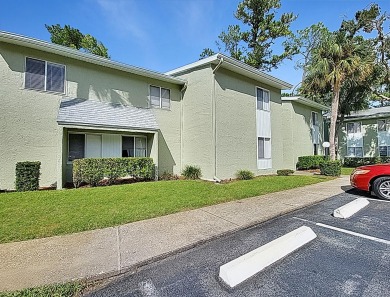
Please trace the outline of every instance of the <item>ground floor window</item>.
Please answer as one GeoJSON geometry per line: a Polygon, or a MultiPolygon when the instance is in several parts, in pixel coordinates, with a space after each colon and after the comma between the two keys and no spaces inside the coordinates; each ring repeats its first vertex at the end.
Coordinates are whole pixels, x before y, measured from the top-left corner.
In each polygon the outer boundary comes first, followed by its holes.
{"type": "Polygon", "coordinates": [[[386,157],[390,156],[390,146],[379,146],[379,155],[382,157],[386,157]]]}
{"type": "Polygon", "coordinates": [[[348,147],[347,150],[347,157],[363,157],[363,151],[362,147],[348,147]]]}
{"type": "Polygon", "coordinates": [[[142,137],[122,136],[122,157],[146,157],[146,138],[142,137]]]}
{"type": "Polygon", "coordinates": [[[68,149],[68,161],[72,161],[76,159],[79,159],[84,158],[85,154],[85,134],[69,134],[68,149]]]}
{"type": "Polygon", "coordinates": [[[271,157],[271,139],[269,138],[262,137],[258,137],[258,159],[270,159],[271,157]]]}
{"type": "Polygon", "coordinates": [[[318,155],[318,144],[313,144],[314,148],[314,155],[318,155]]]}
{"type": "Polygon", "coordinates": [[[73,133],[68,133],[68,162],[78,159],[91,157],[95,158],[122,157],[147,157],[147,138],[144,136],[131,136],[115,134],[73,133]]]}

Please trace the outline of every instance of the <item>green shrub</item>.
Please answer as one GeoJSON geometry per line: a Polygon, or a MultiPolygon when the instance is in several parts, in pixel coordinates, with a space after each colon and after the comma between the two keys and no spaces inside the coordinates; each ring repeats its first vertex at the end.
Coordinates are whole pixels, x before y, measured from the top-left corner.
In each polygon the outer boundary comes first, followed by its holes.
{"type": "Polygon", "coordinates": [[[255,177],[253,173],[251,171],[247,170],[240,170],[238,171],[237,171],[236,175],[237,179],[242,180],[250,180],[254,178],[255,177]]]}
{"type": "Polygon", "coordinates": [[[345,157],[343,161],[343,166],[346,167],[356,167],[360,166],[376,164],[381,163],[390,163],[390,157],[362,157],[358,158],[354,157],[345,157]]]}
{"type": "Polygon", "coordinates": [[[298,157],[298,161],[296,165],[297,169],[300,170],[312,169],[316,169],[320,168],[320,164],[326,160],[327,158],[328,157],[318,155],[314,155],[312,156],[304,156],[298,157]]]}
{"type": "Polygon", "coordinates": [[[320,164],[320,171],[322,175],[329,176],[340,176],[341,174],[341,162],[337,160],[335,161],[325,161],[320,164]]]}
{"type": "Polygon", "coordinates": [[[154,176],[155,166],[152,158],[131,158],[87,158],[75,160],[73,162],[73,182],[75,187],[79,187],[81,183],[85,182],[93,187],[98,185],[105,178],[107,178],[107,184],[113,184],[120,178],[130,176],[138,180],[152,180],[154,176]]]}
{"type": "Polygon", "coordinates": [[[286,176],[290,175],[294,173],[294,170],[288,169],[280,169],[282,170],[277,170],[277,175],[282,176],[286,176]]]}
{"type": "Polygon", "coordinates": [[[194,179],[199,179],[202,175],[200,167],[193,165],[186,165],[182,172],[182,174],[185,178],[186,179],[191,179],[196,180],[194,179]]]}
{"type": "Polygon", "coordinates": [[[31,191],[38,190],[39,186],[40,168],[41,164],[42,163],[38,161],[34,162],[24,161],[26,162],[16,162],[16,179],[15,186],[17,191],[31,191]]]}

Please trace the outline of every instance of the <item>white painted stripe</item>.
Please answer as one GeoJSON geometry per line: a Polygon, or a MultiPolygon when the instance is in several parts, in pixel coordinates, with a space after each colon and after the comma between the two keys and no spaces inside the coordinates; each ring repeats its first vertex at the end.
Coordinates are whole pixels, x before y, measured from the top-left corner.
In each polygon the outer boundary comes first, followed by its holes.
{"type": "Polygon", "coordinates": [[[318,226],[330,229],[351,235],[357,236],[363,238],[390,245],[390,241],[383,239],[374,237],[359,233],[344,229],[328,225],[320,223],[316,223],[316,222],[301,218],[297,217],[292,217],[295,219],[306,222],[307,223],[312,223],[318,226]]]}
{"type": "Polygon", "coordinates": [[[390,245],[390,241],[384,239],[378,238],[355,232],[344,229],[339,228],[324,224],[320,223],[315,223],[315,225],[329,229],[330,229],[344,233],[359,237],[382,243],[384,243],[388,245],[390,245]]]}
{"type": "Polygon", "coordinates": [[[261,271],[265,268],[296,250],[311,241],[317,237],[311,228],[306,226],[302,226],[256,249],[233,260],[225,264],[220,267],[219,277],[229,286],[232,288],[261,271]]]}
{"type": "Polygon", "coordinates": [[[334,217],[341,218],[345,219],[350,217],[365,207],[369,205],[369,201],[367,199],[363,198],[358,198],[334,210],[333,215],[334,217]]]}

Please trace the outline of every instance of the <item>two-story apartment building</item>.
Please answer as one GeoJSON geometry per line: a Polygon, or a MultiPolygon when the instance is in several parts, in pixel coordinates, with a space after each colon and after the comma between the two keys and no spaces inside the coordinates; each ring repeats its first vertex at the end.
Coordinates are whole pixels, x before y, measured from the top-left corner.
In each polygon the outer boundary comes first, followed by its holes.
{"type": "MultiPolygon", "coordinates": [[[[200,165],[205,179],[233,177],[238,169],[248,169],[257,174],[272,173],[281,168],[295,168],[295,155],[319,153],[313,146],[310,120],[296,120],[286,125],[286,112],[292,118],[297,108],[288,107],[289,103],[281,99],[281,90],[291,88],[289,84],[238,61],[220,54],[202,60],[179,68],[164,74],[127,65],[58,45],[27,37],[0,31],[0,188],[12,189],[14,185],[16,161],[42,161],[40,185],[61,187],[72,180],[72,161],[79,158],[149,156],[153,158],[159,173],[168,172],[179,174],[185,165],[200,165]],[[289,134],[293,125],[297,136],[302,129],[307,138],[301,145],[285,140],[289,134]],[[294,156],[287,155],[286,151],[294,150],[294,156]]],[[[301,99],[291,104],[298,106],[303,114],[320,113],[321,107],[310,104],[301,99]]]]}
{"type": "Polygon", "coordinates": [[[339,152],[342,159],[345,157],[378,157],[376,156],[386,157],[390,156],[390,106],[374,108],[353,112],[348,116],[345,117],[345,121],[339,133],[339,152]]]}

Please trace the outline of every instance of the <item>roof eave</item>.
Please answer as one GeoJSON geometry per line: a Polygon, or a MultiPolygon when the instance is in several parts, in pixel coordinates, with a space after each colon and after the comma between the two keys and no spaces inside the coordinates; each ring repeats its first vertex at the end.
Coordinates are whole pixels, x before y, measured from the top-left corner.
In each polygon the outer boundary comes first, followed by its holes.
{"type": "Polygon", "coordinates": [[[330,110],[330,108],[322,104],[318,103],[306,98],[297,96],[295,97],[282,97],[282,101],[295,101],[307,106],[313,107],[318,109],[326,111],[330,110]]]}
{"type": "Polygon", "coordinates": [[[228,69],[234,72],[239,73],[256,80],[279,89],[283,90],[287,89],[291,89],[293,86],[290,84],[260,71],[253,67],[246,64],[235,59],[231,58],[219,53],[204,59],[198,61],[175,69],[167,72],[164,74],[171,75],[179,75],[193,69],[209,64],[216,64],[223,60],[221,66],[226,68],[226,64],[232,66],[228,69]]]}
{"type": "Polygon", "coordinates": [[[16,34],[0,31],[0,42],[9,43],[55,54],[102,66],[134,74],[159,80],[166,82],[180,85],[184,85],[186,81],[182,79],[172,77],[168,75],[132,66],[117,62],[95,55],[81,52],[77,50],[63,46],[32,38],[16,34]]]}

